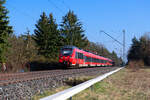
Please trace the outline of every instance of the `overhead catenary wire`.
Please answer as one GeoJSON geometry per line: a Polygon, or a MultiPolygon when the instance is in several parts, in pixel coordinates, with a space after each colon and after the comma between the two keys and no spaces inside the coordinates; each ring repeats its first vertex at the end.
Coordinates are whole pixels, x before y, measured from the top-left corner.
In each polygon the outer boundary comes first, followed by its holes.
{"type": "Polygon", "coordinates": [[[66,13],[56,5],[52,0],[48,0],[48,2],[54,6],[57,10],[63,14],[66,13]]]}
{"type": "Polygon", "coordinates": [[[121,31],[120,33],[112,31],[110,31],[116,34],[120,34],[115,38],[117,39],[121,37],[122,37],[122,33],[120,36],[121,31]]]}
{"type": "Polygon", "coordinates": [[[18,9],[14,6],[7,3],[6,5],[12,7],[12,9],[16,10],[16,12],[18,12],[23,15],[27,17],[29,17],[34,20],[36,19],[31,15],[27,13],[26,12],[21,10],[22,9],[18,9]]]}
{"type": "Polygon", "coordinates": [[[64,0],[62,0],[63,5],[68,9],[71,10],[69,5],[66,4],[64,0]]]}
{"type": "Polygon", "coordinates": [[[99,32],[103,32],[104,33],[115,41],[119,44],[123,46],[125,46],[123,44],[113,37],[104,31],[102,30],[99,32]]]}
{"type": "MultiPolygon", "coordinates": [[[[114,44],[112,43],[116,42],[113,38],[112,40],[104,41],[103,42],[103,43],[108,44],[114,44]]],[[[119,36],[120,37],[119,35],[117,38],[117,40],[119,36]]],[[[100,31],[100,33],[101,33],[101,32],[100,31]]]]}

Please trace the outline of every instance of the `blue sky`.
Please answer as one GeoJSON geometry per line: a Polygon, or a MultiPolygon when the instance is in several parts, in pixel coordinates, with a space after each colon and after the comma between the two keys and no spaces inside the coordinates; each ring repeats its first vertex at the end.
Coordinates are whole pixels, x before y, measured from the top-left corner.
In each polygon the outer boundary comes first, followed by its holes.
{"type": "Polygon", "coordinates": [[[69,9],[73,10],[83,24],[84,30],[85,30],[85,34],[90,41],[94,42],[98,42],[104,44],[110,51],[114,50],[119,54],[117,55],[121,55],[121,53],[122,47],[107,36],[103,33],[100,33],[100,30],[103,30],[119,40],[121,43],[122,41],[122,30],[125,29],[126,33],[126,53],[131,43],[131,39],[135,36],[138,38],[146,32],[150,32],[150,0],[7,0],[6,5],[7,9],[8,7],[9,12],[8,16],[10,17],[10,25],[12,25],[14,30],[17,35],[25,33],[27,28],[33,33],[34,28],[35,30],[35,25],[40,16],[43,11],[48,15],[49,13],[53,13],[54,16],[58,24],[60,24],[63,16],[67,13],[69,9]]]}

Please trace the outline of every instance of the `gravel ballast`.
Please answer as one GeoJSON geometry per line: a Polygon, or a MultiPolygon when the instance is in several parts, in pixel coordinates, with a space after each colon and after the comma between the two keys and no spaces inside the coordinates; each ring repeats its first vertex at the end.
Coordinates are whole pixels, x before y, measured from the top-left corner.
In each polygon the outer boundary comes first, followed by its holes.
{"type": "MultiPolygon", "coordinates": [[[[5,86],[0,86],[0,100],[31,100],[32,96],[38,93],[42,93],[46,90],[47,90],[61,86],[63,86],[64,85],[66,80],[71,77],[71,78],[75,77],[84,76],[91,76],[100,75],[116,69],[117,68],[119,67],[96,67],[94,68],[88,68],[72,69],[68,69],[68,70],[68,74],[56,76],[54,77],[47,77],[40,79],[36,80],[32,80],[24,82],[15,83],[5,86]],[[75,72],[69,74],[70,71],[69,70],[73,70],[75,72]],[[80,73],[80,71],[81,69],[82,73],[80,73]]],[[[65,70],[62,70],[62,74],[63,72],[65,70]]],[[[66,73],[66,70],[65,71],[66,73]]]]}

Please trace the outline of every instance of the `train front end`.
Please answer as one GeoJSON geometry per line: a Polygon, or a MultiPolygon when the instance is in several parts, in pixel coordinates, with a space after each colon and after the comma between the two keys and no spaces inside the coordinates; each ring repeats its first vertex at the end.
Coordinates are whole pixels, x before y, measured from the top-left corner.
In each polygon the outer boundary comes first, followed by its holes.
{"type": "Polygon", "coordinates": [[[65,66],[69,67],[73,65],[75,64],[73,64],[74,52],[73,53],[74,49],[72,46],[63,46],[65,47],[61,48],[59,56],[59,63],[63,64],[65,66]]]}

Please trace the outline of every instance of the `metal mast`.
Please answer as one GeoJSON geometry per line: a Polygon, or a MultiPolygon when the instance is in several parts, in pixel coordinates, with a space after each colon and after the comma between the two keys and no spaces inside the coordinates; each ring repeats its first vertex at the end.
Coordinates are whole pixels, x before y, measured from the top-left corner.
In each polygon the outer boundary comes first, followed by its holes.
{"type": "Polygon", "coordinates": [[[123,60],[125,63],[125,30],[123,30],[123,60]]]}

